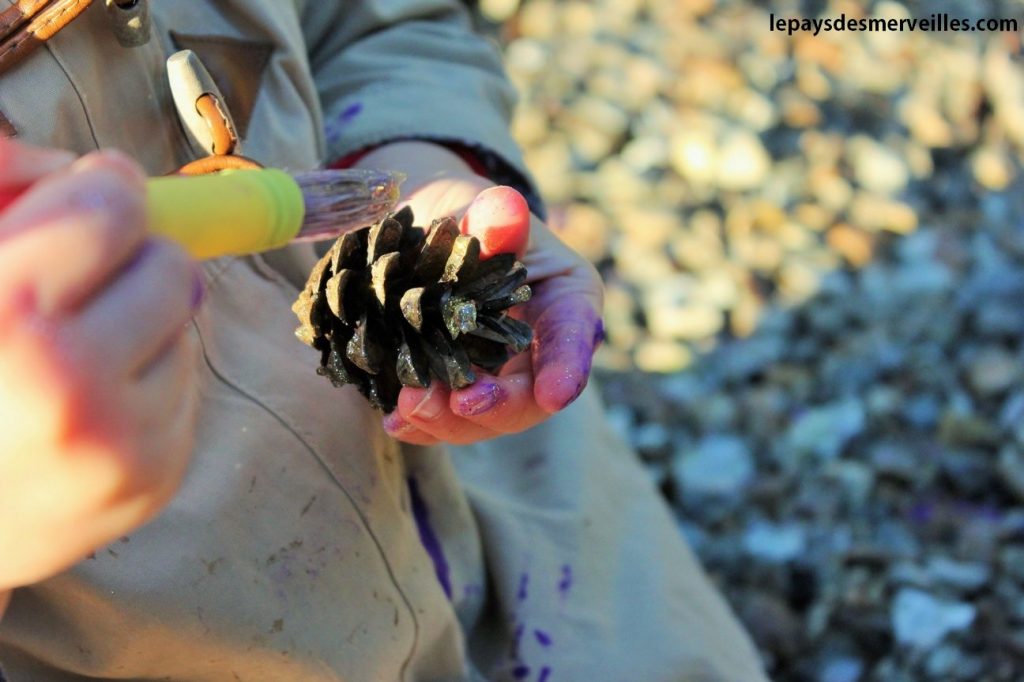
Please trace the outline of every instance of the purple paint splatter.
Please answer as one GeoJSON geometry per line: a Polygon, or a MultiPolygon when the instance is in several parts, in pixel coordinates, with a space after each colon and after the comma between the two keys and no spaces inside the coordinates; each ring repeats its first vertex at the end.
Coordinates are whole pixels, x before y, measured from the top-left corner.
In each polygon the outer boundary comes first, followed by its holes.
{"type": "Polygon", "coordinates": [[[512,670],[512,674],[514,678],[519,680],[526,679],[530,674],[530,670],[529,666],[523,665],[519,665],[512,670]]]}
{"type": "Polygon", "coordinates": [[[515,630],[509,653],[509,657],[515,660],[519,659],[520,655],[520,648],[522,639],[524,632],[524,624],[518,624],[515,630]]]}
{"type": "Polygon", "coordinates": [[[344,109],[337,119],[338,123],[343,125],[350,122],[363,111],[363,104],[360,102],[355,102],[344,109]]]}
{"type": "Polygon", "coordinates": [[[437,577],[449,600],[452,598],[452,589],[450,577],[450,570],[439,539],[429,522],[429,514],[426,504],[419,491],[417,481],[412,477],[408,477],[408,484],[413,514],[422,544],[433,562],[437,577]]]}
{"type": "Polygon", "coordinates": [[[572,567],[566,564],[561,567],[561,579],[558,584],[558,589],[560,594],[563,598],[567,597],[573,583],[573,576],[572,567]]]}
{"type": "Polygon", "coordinates": [[[541,646],[546,647],[550,647],[552,643],[552,639],[548,633],[544,631],[539,629],[534,629],[534,635],[537,641],[541,646]]]}
{"type": "Polygon", "coordinates": [[[547,682],[550,676],[551,672],[550,667],[544,666],[540,671],[539,676],[537,682],[547,682]]]}
{"type": "Polygon", "coordinates": [[[523,601],[527,599],[528,593],[528,587],[529,577],[527,573],[522,573],[520,579],[517,596],[519,601],[523,601]]]}
{"type": "Polygon", "coordinates": [[[334,143],[339,140],[343,129],[363,111],[363,105],[361,102],[355,102],[344,109],[339,115],[329,122],[326,127],[327,139],[328,143],[334,143]]]}

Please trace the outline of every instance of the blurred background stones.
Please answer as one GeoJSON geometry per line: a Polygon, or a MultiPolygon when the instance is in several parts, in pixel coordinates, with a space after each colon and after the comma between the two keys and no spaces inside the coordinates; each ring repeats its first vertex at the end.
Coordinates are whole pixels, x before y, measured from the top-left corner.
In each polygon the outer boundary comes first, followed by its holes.
{"type": "Polygon", "coordinates": [[[680,527],[753,634],[775,681],[1024,680],[1024,114],[1024,74],[1019,33],[783,33],[769,30],[769,12],[779,17],[921,17],[941,11],[960,18],[1024,18],[1024,2],[967,0],[905,2],[682,0],[481,0],[479,8],[503,43],[510,73],[521,93],[513,128],[550,209],[552,229],[598,266],[607,284],[607,342],[597,357],[610,422],[632,443],[679,516],[680,527]]]}

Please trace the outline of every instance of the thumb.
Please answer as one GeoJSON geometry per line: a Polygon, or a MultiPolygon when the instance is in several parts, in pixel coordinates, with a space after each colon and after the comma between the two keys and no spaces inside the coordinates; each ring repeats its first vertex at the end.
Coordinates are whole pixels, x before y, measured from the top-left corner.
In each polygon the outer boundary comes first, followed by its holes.
{"type": "Polygon", "coordinates": [[[482,257],[487,258],[502,253],[514,253],[519,260],[524,256],[529,241],[530,221],[530,210],[524,197],[514,188],[506,186],[494,186],[480,192],[468,208],[460,224],[460,229],[463,234],[474,236],[480,240],[482,257]]]}
{"type": "Polygon", "coordinates": [[[75,156],[67,152],[30,146],[4,138],[0,138],[0,210],[20,196],[28,187],[44,176],[70,165],[75,156]]]}

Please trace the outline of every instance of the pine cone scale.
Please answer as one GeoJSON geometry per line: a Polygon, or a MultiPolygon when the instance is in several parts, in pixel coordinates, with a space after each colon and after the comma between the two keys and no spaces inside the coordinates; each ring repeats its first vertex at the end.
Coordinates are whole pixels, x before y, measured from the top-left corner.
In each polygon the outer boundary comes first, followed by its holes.
{"type": "Polygon", "coordinates": [[[468,282],[472,280],[479,266],[480,260],[480,242],[474,237],[460,234],[456,239],[444,267],[444,271],[441,281],[453,283],[468,282]]]}

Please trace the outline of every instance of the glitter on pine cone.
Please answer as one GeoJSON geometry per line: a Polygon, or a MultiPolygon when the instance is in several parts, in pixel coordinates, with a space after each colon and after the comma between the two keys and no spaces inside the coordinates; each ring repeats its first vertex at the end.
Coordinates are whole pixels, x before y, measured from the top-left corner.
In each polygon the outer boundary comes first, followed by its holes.
{"type": "Polygon", "coordinates": [[[453,217],[435,220],[428,231],[414,226],[412,209],[406,208],[375,225],[344,234],[314,268],[293,309],[299,319],[298,338],[321,353],[320,373],[337,386],[353,383],[375,407],[389,413],[395,409],[401,386],[428,387],[434,378],[455,390],[475,382],[474,366],[493,374],[514,354],[527,349],[533,337],[529,325],[506,314],[509,308],[531,299],[525,266],[511,254],[500,254],[481,261],[479,239],[461,234],[453,217]]]}

